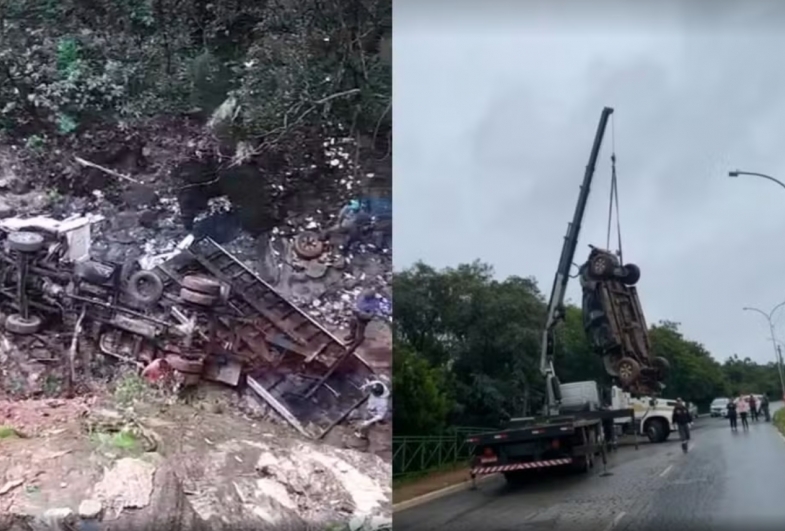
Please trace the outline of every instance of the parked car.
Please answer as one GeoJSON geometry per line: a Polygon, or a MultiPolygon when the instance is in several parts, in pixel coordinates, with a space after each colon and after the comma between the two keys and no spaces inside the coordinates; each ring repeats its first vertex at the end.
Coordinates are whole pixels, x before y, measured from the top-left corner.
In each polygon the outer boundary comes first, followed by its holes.
{"type": "Polygon", "coordinates": [[[727,406],[730,401],[729,398],[722,397],[720,398],[715,398],[712,402],[710,406],[710,417],[720,417],[725,418],[727,415],[727,406]]]}

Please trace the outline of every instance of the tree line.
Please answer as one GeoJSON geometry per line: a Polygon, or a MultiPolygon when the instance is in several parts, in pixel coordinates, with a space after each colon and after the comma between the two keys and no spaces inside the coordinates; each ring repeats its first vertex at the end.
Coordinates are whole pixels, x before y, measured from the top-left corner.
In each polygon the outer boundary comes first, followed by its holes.
{"type": "MultiPolygon", "coordinates": [[[[393,383],[395,400],[394,422],[396,434],[405,435],[439,434],[450,427],[498,427],[511,417],[534,412],[543,399],[544,381],[539,371],[540,341],[547,310],[545,299],[534,278],[509,277],[498,281],[491,266],[477,261],[440,271],[421,262],[394,275],[395,306],[393,383]]],[[[735,354],[720,364],[702,344],[683,336],[676,321],[661,321],[648,330],[655,355],[668,358],[671,368],[663,395],[668,398],[681,397],[705,410],[714,398],[739,393],[765,393],[774,398],[781,393],[776,363],[762,365],[735,354]]],[[[567,305],[565,322],[558,328],[555,366],[561,382],[596,380],[602,385],[611,385],[598,354],[592,352],[584,332],[580,307],[567,305]]]]}

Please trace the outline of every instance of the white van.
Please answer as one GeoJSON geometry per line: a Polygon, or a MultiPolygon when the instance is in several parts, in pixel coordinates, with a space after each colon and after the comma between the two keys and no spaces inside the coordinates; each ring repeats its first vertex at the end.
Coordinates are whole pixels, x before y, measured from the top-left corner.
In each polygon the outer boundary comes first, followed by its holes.
{"type": "Polygon", "coordinates": [[[710,417],[720,417],[724,418],[727,417],[727,406],[730,401],[729,398],[721,397],[713,400],[710,406],[710,417]]]}

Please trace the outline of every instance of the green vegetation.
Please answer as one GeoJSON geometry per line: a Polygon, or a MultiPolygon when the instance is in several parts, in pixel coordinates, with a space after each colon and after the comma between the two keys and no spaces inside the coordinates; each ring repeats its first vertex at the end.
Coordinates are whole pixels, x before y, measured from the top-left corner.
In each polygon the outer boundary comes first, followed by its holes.
{"type": "Polygon", "coordinates": [[[773,421],[778,430],[785,436],[785,409],[779,409],[774,413],[773,417],[773,421]]]}
{"type": "Polygon", "coordinates": [[[17,438],[18,434],[16,430],[12,426],[0,425],[0,440],[4,439],[17,438]]]}
{"type": "Polygon", "coordinates": [[[356,133],[386,139],[391,129],[391,52],[392,4],[386,0],[336,0],[207,2],[199,0],[0,0],[0,131],[34,153],[52,145],[89,146],[99,140],[94,131],[118,131],[127,142],[137,126],[163,116],[184,123],[196,117],[202,123],[223,104],[230,118],[220,142],[247,140],[256,154],[275,158],[279,165],[290,156],[308,157],[321,150],[325,135],[351,137],[356,133]]]}
{"type": "MultiPolygon", "coordinates": [[[[510,417],[535,411],[542,399],[543,380],[538,370],[540,337],[546,313],[546,303],[534,279],[513,277],[497,281],[490,266],[477,262],[439,271],[421,263],[394,275],[395,304],[394,391],[396,404],[394,418],[396,435],[424,435],[441,433],[449,426],[496,427],[510,417]]],[[[705,410],[713,398],[740,392],[761,392],[775,399],[779,394],[779,380],[775,364],[760,365],[735,355],[722,363],[717,362],[701,344],[682,336],[678,323],[665,321],[651,327],[650,334],[655,354],[669,359],[672,368],[665,392],[666,397],[682,397],[705,410]]],[[[584,333],[580,308],[568,306],[565,322],[558,331],[556,369],[562,382],[592,380],[608,384],[608,378],[598,356],[591,351],[584,333]]]]}

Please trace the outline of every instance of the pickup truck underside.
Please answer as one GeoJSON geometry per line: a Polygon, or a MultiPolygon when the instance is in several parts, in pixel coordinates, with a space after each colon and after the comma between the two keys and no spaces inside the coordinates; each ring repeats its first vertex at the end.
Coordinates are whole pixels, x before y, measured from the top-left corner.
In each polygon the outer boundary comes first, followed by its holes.
{"type": "Polygon", "coordinates": [[[640,277],[640,270],[633,264],[622,264],[616,255],[608,251],[592,247],[588,260],[580,267],[580,280],[583,292],[583,318],[585,331],[595,352],[602,357],[606,372],[614,378],[623,389],[635,395],[658,395],[663,387],[662,382],[666,377],[669,366],[667,360],[653,355],[644,316],[635,285],[640,277]]]}

